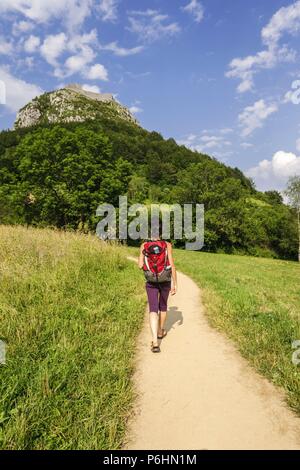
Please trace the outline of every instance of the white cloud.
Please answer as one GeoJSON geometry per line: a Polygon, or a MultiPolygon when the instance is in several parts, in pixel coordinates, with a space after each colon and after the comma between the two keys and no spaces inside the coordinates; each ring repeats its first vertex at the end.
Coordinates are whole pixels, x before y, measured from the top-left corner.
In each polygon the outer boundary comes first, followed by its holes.
{"type": "Polygon", "coordinates": [[[224,128],[220,130],[220,132],[222,135],[226,135],[234,132],[235,131],[231,128],[224,128]]]}
{"type": "Polygon", "coordinates": [[[129,107],[129,111],[133,114],[137,114],[143,112],[143,110],[140,105],[141,105],[141,102],[139,100],[135,100],[132,104],[130,108],[129,107]]]}
{"type": "Polygon", "coordinates": [[[99,5],[98,8],[101,14],[102,19],[105,21],[115,21],[117,18],[117,14],[118,0],[101,0],[99,5]]]}
{"type": "Polygon", "coordinates": [[[34,29],[34,25],[32,22],[23,20],[21,21],[15,22],[13,25],[12,31],[13,35],[17,36],[17,35],[28,32],[32,31],[34,29]]]}
{"type": "Polygon", "coordinates": [[[101,91],[99,87],[95,85],[83,84],[82,87],[82,89],[89,92],[98,93],[98,94],[102,92],[101,91]]]}
{"type": "MultiPolygon", "coordinates": [[[[214,155],[218,156],[217,155],[216,150],[222,150],[231,146],[232,144],[230,141],[225,139],[224,134],[221,133],[222,130],[219,131],[218,134],[212,134],[207,130],[202,131],[202,135],[198,136],[194,134],[190,134],[183,139],[178,141],[179,145],[184,145],[189,148],[196,151],[201,152],[212,150],[214,151],[214,155]]],[[[227,152],[226,154],[228,157],[231,152],[227,152]]]]}
{"type": "Polygon", "coordinates": [[[231,142],[227,140],[226,141],[222,135],[219,136],[215,135],[208,135],[206,134],[202,136],[201,135],[200,140],[203,149],[214,148],[219,148],[225,146],[230,146],[231,142]]]}
{"type": "Polygon", "coordinates": [[[294,92],[291,90],[289,90],[284,96],[283,100],[283,104],[290,103],[294,102],[293,101],[294,92]]]}
{"type": "Polygon", "coordinates": [[[71,75],[78,72],[82,70],[82,69],[87,63],[91,61],[93,57],[87,57],[83,55],[73,55],[75,56],[71,56],[66,60],[65,65],[67,70],[65,74],[65,76],[71,75]]]}
{"type": "Polygon", "coordinates": [[[11,42],[6,41],[6,39],[2,36],[0,36],[0,55],[9,55],[11,54],[13,50],[13,46],[11,42]]]}
{"type": "Polygon", "coordinates": [[[179,33],[181,29],[178,24],[179,23],[169,21],[169,16],[161,14],[158,10],[149,10],[149,9],[145,11],[134,11],[130,12],[129,20],[130,26],[128,30],[135,33],[139,36],[140,40],[148,42],[153,42],[160,39],[164,37],[171,37],[179,33]]]}
{"type": "Polygon", "coordinates": [[[197,135],[193,134],[189,134],[187,137],[187,142],[191,142],[195,141],[195,140],[197,137],[197,135]]]}
{"type": "Polygon", "coordinates": [[[93,61],[95,57],[94,51],[88,46],[82,46],[80,53],[69,57],[65,62],[65,69],[64,76],[69,76],[74,74],[80,72],[85,76],[86,72],[85,71],[85,67],[93,61]]]}
{"type": "Polygon", "coordinates": [[[108,79],[108,73],[106,68],[101,64],[94,64],[94,65],[90,67],[87,71],[84,76],[89,79],[92,80],[102,80],[107,81],[108,79]]]}
{"type": "Polygon", "coordinates": [[[15,77],[10,73],[9,69],[4,67],[0,67],[0,79],[5,83],[6,93],[6,103],[5,105],[10,112],[15,112],[17,111],[35,97],[43,93],[43,90],[37,85],[26,82],[15,77]]]}
{"type": "Polygon", "coordinates": [[[117,42],[112,42],[108,44],[101,46],[101,49],[113,52],[115,55],[123,57],[127,56],[134,55],[142,51],[144,48],[143,46],[139,46],[132,48],[125,48],[118,46],[117,42]]]}
{"type": "Polygon", "coordinates": [[[240,125],[242,129],[241,135],[244,137],[251,135],[256,128],[262,128],[265,120],[272,114],[278,110],[278,106],[274,103],[266,104],[264,100],[262,99],[254,103],[254,105],[246,107],[242,113],[238,117],[240,125]]]}
{"type": "Polygon", "coordinates": [[[280,8],[273,16],[268,24],[263,28],[262,33],[262,38],[264,43],[271,47],[277,44],[285,33],[293,34],[297,34],[300,30],[300,1],[296,1],[296,2],[286,7],[280,8]]]}
{"type": "Polygon", "coordinates": [[[291,89],[286,93],[283,99],[283,103],[292,103],[296,105],[299,105],[300,103],[300,79],[293,81],[291,85],[291,89]]]}
{"type": "Polygon", "coordinates": [[[143,112],[143,109],[138,106],[134,105],[130,107],[129,110],[132,114],[137,114],[143,112]]]}
{"type": "Polygon", "coordinates": [[[253,178],[257,184],[259,188],[266,189],[275,188],[280,190],[283,189],[286,184],[289,177],[296,175],[300,175],[300,157],[298,157],[293,153],[282,151],[277,151],[271,160],[264,159],[256,166],[249,169],[246,173],[247,176],[253,178]]]}
{"type": "MultiPolygon", "coordinates": [[[[79,28],[87,17],[94,13],[100,13],[104,21],[115,21],[117,9],[120,0],[0,0],[0,13],[17,13],[24,16],[24,20],[16,20],[12,25],[12,35],[18,35],[31,31],[39,23],[48,23],[55,19],[63,22],[63,26],[67,25],[67,29],[61,28],[61,32],[46,35],[42,40],[33,34],[19,42],[26,53],[33,54],[38,50],[45,61],[54,68],[53,75],[60,78],[68,77],[74,74],[79,73],[88,79],[90,74],[92,79],[107,79],[104,70],[100,71],[91,66],[99,49],[110,51],[117,56],[127,56],[137,54],[143,50],[143,46],[128,48],[120,47],[116,41],[101,47],[98,41],[96,28],[88,33],[80,34],[81,30],[79,28]]],[[[0,54],[11,54],[14,50],[14,45],[0,36],[0,54]]]]}
{"type": "Polygon", "coordinates": [[[230,146],[231,144],[231,142],[227,140],[224,140],[220,137],[214,136],[212,136],[208,138],[204,138],[204,137],[200,140],[203,142],[199,144],[197,148],[201,148],[201,150],[213,149],[222,148],[225,146],[230,146]]]}
{"type": "Polygon", "coordinates": [[[244,142],[242,144],[241,142],[241,147],[246,149],[251,148],[254,146],[252,143],[244,142]]]}
{"type": "Polygon", "coordinates": [[[42,55],[46,61],[50,64],[54,66],[58,66],[57,60],[62,53],[66,50],[67,44],[67,36],[64,32],[54,35],[48,35],[44,41],[42,45],[40,50],[42,55]]]}
{"type": "Polygon", "coordinates": [[[290,49],[286,46],[280,46],[280,41],[285,33],[296,35],[300,30],[300,0],[288,6],[280,8],[273,16],[267,25],[262,29],[261,33],[262,41],[267,48],[254,55],[250,55],[243,58],[234,58],[229,65],[229,70],[226,74],[227,77],[239,79],[241,81],[237,89],[239,93],[243,93],[252,90],[254,86],[254,77],[261,69],[271,69],[281,63],[295,61],[296,56],[296,52],[290,49]]]}
{"type": "Polygon", "coordinates": [[[139,10],[132,10],[128,13],[131,15],[143,17],[149,17],[157,15],[158,11],[157,10],[153,10],[148,8],[148,9],[143,11],[139,10]]]}
{"type": "Polygon", "coordinates": [[[202,4],[197,0],[191,0],[191,2],[184,7],[182,7],[182,10],[187,12],[193,15],[195,21],[199,23],[203,20],[204,16],[204,8],[202,4]]]}
{"type": "Polygon", "coordinates": [[[54,67],[54,76],[61,78],[69,77],[75,74],[79,74],[88,79],[93,80],[108,80],[108,73],[105,67],[101,64],[97,64],[91,65],[96,56],[94,48],[98,45],[97,31],[94,29],[88,33],[82,34],[74,34],[68,35],[61,33],[54,35],[50,35],[46,37],[40,49],[41,54],[49,64],[54,67]],[[63,61],[59,60],[63,53],[65,56],[67,52],[72,54],[63,61]]]}
{"type": "Polygon", "coordinates": [[[290,62],[295,60],[295,52],[290,50],[285,46],[278,48],[274,48],[258,52],[256,55],[243,58],[234,58],[229,65],[230,69],[225,75],[229,78],[236,78],[242,80],[237,89],[238,93],[241,93],[252,90],[254,86],[254,77],[257,72],[262,69],[271,69],[281,62],[290,62]]]}
{"type": "Polygon", "coordinates": [[[223,139],[222,137],[213,135],[205,135],[203,136],[199,139],[203,142],[209,143],[210,142],[215,142],[222,141],[223,139]]]}
{"type": "MultiPolygon", "coordinates": [[[[252,77],[253,76],[249,77],[244,76],[242,81],[238,86],[237,89],[238,93],[244,93],[253,89],[254,83],[252,77]]],[[[232,76],[233,77],[235,75],[229,75],[228,73],[228,77],[232,76]]]]}
{"type": "Polygon", "coordinates": [[[45,23],[54,18],[63,20],[71,30],[83,24],[84,20],[90,15],[93,4],[93,0],[14,0],[1,0],[0,5],[0,13],[15,12],[22,14],[30,20],[39,23],[45,23]]]}
{"type": "Polygon", "coordinates": [[[80,50],[83,46],[90,45],[91,47],[98,46],[98,42],[97,31],[96,29],[92,29],[90,32],[81,34],[72,34],[68,36],[68,50],[74,52],[80,50]]]}
{"type": "Polygon", "coordinates": [[[94,47],[98,46],[98,41],[96,28],[87,33],[66,35],[65,33],[60,33],[56,35],[50,35],[46,37],[40,49],[42,55],[48,63],[54,67],[54,75],[60,78],[67,77],[80,72],[85,77],[88,73],[87,66],[95,59],[96,55],[94,47]],[[65,60],[63,64],[59,59],[62,55],[61,54],[72,53],[65,60]]]}
{"type": "Polygon", "coordinates": [[[225,153],[222,149],[221,151],[214,151],[214,157],[221,161],[222,162],[228,164],[229,160],[229,156],[230,157],[235,154],[234,153],[233,151],[225,151],[225,153]]]}
{"type": "Polygon", "coordinates": [[[40,39],[38,36],[30,35],[30,36],[24,43],[24,50],[29,53],[31,53],[36,52],[36,51],[40,45],[40,39]]]}

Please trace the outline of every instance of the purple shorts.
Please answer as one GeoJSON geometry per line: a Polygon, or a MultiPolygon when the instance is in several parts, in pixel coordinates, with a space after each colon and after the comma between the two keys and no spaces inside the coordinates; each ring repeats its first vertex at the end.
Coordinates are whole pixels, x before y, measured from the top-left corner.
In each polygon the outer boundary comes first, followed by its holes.
{"type": "Polygon", "coordinates": [[[148,298],[149,308],[149,312],[155,312],[157,313],[161,311],[163,312],[167,311],[167,303],[169,294],[171,287],[171,282],[158,283],[154,283],[146,282],[146,289],[148,298]]]}

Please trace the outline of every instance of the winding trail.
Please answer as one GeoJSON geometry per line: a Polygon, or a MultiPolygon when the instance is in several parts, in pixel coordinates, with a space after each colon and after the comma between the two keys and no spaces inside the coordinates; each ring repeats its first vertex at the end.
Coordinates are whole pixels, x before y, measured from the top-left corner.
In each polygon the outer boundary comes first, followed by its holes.
{"type": "Polygon", "coordinates": [[[137,395],[134,413],[128,425],[127,439],[124,449],[164,449],[168,450],[223,449],[300,449],[300,419],[290,411],[284,403],[280,391],[254,371],[223,335],[209,326],[205,317],[201,300],[201,291],[193,281],[185,275],[178,273],[179,290],[176,296],[170,298],[169,312],[166,327],[169,335],[161,341],[161,354],[151,354],[148,315],[145,315],[145,323],[138,342],[136,370],[134,379],[137,395]]]}

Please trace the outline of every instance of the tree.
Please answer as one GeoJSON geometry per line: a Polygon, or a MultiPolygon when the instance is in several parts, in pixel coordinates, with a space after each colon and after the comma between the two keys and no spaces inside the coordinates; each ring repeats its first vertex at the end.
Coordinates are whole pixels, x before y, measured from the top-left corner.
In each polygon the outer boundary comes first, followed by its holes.
{"type": "Polygon", "coordinates": [[[178,145],[173,139],[164,140],[158,133],[151,133],[138,126],[121,120],[102,117],[92,121],[40,125],[36,127],[0,132],[0,223],[11,224],[17,223],[43,226],[47,225],[88,231],[94,230],[97,223],[96,209],[103,201],[117,206],[119,195],[128,195],[129,204],[138,202],[146,204],[157,203],[175,204],[200,203],[205,204],[205,250],[246,253],[256,256],[270,256],[296,260],[299,246],[295,209],[284,204],[279,193],[275,191],[259,192],[251,181],[238,168],[231,168],[208,156],[178,145]]]}
{"type": "Polygon", "coordinates": [[[290,205],[295,209],[297,215],[298,233],[298,239],[299,243],[298,248],[298,260],[300,263],[300,176],[294,176],[289,179],[287,188],[285,192],[285,193],[289,200],[290,205]]]}
{"type": "Polygon", "coordinates": [[[281,204],[283,203],[283,199],[281,194],[280,193],[280,192],[274,190],[272,191],[267,191],[264,193],[266,201],[270,203],[271,204],[281,204]]]}
{"type": "MultiPolygon", "coordinates": [[[[121,161],[113,162],[111,152],[111,146],[106,136],[86,129],[77,128],[72,132],[61,127],[57,126],[50,129],[40,128],[25,136],[13,152],[12,156],[15,164],[14,181],[4,187],[6,194],[0,193],[0,198],[4,198],[15,205],[22,217],[20,221],[29,224],[45,224],[68,228],[75,228],[85,225],[93,227],[93,216],[99,203],[103,202],[112,197],[111,181],[107,179],[109,175],[128,173],[128,161],[123,166],[121,161]]],[[[2,181],[8,178],[8,172],[4,175],[2,170],[0,176],[2,181]]]]}

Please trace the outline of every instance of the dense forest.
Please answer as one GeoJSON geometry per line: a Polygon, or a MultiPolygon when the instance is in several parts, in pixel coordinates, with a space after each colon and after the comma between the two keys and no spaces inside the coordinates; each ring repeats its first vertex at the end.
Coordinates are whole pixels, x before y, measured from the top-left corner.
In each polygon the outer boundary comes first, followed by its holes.
{"type": "Polygon", "coordinates": [[[251,181],[238,168],[231,168],[208,156],[178,145],[173,139],[164,140],[158,132],[149,132],[134,124],[120,119],[103,118],[98,120],[79,123],[65,123],[47,124],[0,133],[0,222],[4,224],[28,224],[38,226],[52,226],[69,229],[94,231],[99,220],[96,216],[96,207],[104,201],[118,206],[118,195],[127,195],[130,203],[203,203],[205,207],[205,251],[236,253],[292,259],[297,259],[297,229],[292,210],[283,203],[281,195],[277,191],[258,192],[251,181]]]}

